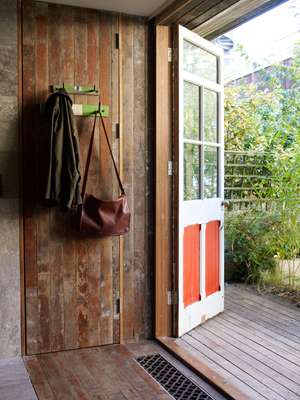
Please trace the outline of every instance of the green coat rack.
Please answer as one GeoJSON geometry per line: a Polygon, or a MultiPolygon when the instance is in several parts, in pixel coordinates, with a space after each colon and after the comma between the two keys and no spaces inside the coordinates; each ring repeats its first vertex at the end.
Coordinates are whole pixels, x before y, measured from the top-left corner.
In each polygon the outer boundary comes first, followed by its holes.
{"type": "MultiPolygon", "coordinates": [[[[50,86],[50,90],[53,94],[53,92],[61,90],[65,90],[68,94],[73,95],[95,96],[99,96],[99,93],[95,86],[85,86],[65,84],[61,84],[57,84],[50,86]]],[[[98,104],[73,104],[72,108],[75,116],[81,116],[88,117],[94,114],[98,111],[98,104]]],[[[109,117],[109,105],[100,105],[100,112],[103,117],[109,117]]]]}

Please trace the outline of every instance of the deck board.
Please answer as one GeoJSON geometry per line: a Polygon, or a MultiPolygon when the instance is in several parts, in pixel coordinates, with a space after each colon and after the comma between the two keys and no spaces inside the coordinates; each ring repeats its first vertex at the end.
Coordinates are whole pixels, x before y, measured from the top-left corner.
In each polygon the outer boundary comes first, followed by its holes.
{"type": "Polygon", "coordinates": [[[268,328],[271,330],[282,333],[292,340],[299,342],[300,337],[300,333],[298,330],[297,324],[294,324],[294,320],[291,322],[282,319],[281,315],[277,315],[277,318],[268,312],[264,312],[264,310],[258,306],[256,307],[252,307],[246,304],[240,304],[240,299],[229,299],[227,302],[227,308],[230,310],[239,311],[243,314],[247,314],[247,317],[255,321],[259,321],[262,325],[264,324],[268,324],[268,328]]]}
{"type": "Polygon", "coordinates": [[[297,312],[294,306],[291,310],[290,304],[286,301],[278,296],[275,296],[271,294],[259,293],[260,292],[255,293],[250,289],[245,288],[247,287],[234,286],[233,288],[229,287],[226,289],[227,293],[232,294],[236,293],[242,295],[243,299],[247,299],[247,301],[250,301],[256,304],[262,305],[266,308],[274,309],[275,304],[276,306],[276,310],[281,314],[287,315],[300,322],[300,310],[297,312]],[[262,297],[263,299],[263,305],[262,303],[262,297]]]}
{"type": "MultiPolygon", "coordinates": [[[[231,321],[238,326],[241,325],[242,329],[245,323],[249,324],[248,325],[248,329],[249,333],[254,331],[257,336],[262,338],[266,340],[266,342],[270,343],[277,348],[284,350],[293,354],[296,350],[298,354],[298,352],[296,348],[299,342],[298,339],[288,337],[287,332],[281,330],[280,326],[276,327],[267,322],[262,322],[259,318],[243,310],[233,310],[228,307],[227,309],[227,313],[220,317],[227,321],[231,321]]],[[[296,359],[296,364],[299,364],[299,358],[296,359]]]]}
{"type": "Polygon", "coordinates": [[[300,310],[293,305],[286,304],[270,297],[259,294],[240,285],[229,285],[225,292],[225,311],[219,315],[175,341],[195,355],[235,386],[245,393],[251,399],[296,400],[300,398],[300,310]]]}

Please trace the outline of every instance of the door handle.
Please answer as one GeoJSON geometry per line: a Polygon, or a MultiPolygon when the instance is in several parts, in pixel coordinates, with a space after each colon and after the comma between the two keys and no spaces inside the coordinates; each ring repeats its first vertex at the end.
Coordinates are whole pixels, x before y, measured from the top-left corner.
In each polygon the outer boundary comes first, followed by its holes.
{"type": "Polygon", "coordinates": [[[228,200],[224,200],[221,202],[221,206],[227,208],[228,208],[230,204],[228,200]]]}

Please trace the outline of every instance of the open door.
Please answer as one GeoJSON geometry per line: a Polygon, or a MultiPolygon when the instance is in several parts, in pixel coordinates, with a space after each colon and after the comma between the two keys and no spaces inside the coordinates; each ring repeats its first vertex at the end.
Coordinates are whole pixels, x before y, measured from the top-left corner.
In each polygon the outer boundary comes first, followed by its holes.
{"type": "Polygon", "coordinates": [[[224,177],[223,98],[222,51],[215,45],[183,27],[179,25],[174,46],[178,50],[175,65],[175,119],[174,160],[178,166],[175,176],[175,225],[176,275],[178,295],[178,303],[176,309],[176,336],[180,336],[224,310],[224,262],[223,251],[224,231],[223,227],[224,215],[223,199],[224,195],[223,181],[224,177]]]}

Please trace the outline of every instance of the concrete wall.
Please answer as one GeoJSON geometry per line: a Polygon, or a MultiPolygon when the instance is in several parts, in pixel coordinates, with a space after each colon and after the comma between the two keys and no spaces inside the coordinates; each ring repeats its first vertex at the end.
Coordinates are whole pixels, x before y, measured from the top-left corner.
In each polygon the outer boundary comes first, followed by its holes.
{"type": "Polygon", "coordinates": [[[20,354],[20,272],[19,249],[19,190],[18,167],[18,116],[17,93],[18,89],[17,74],[17,0],[0,0],[0,7],[0,359],[20,354]]]}

